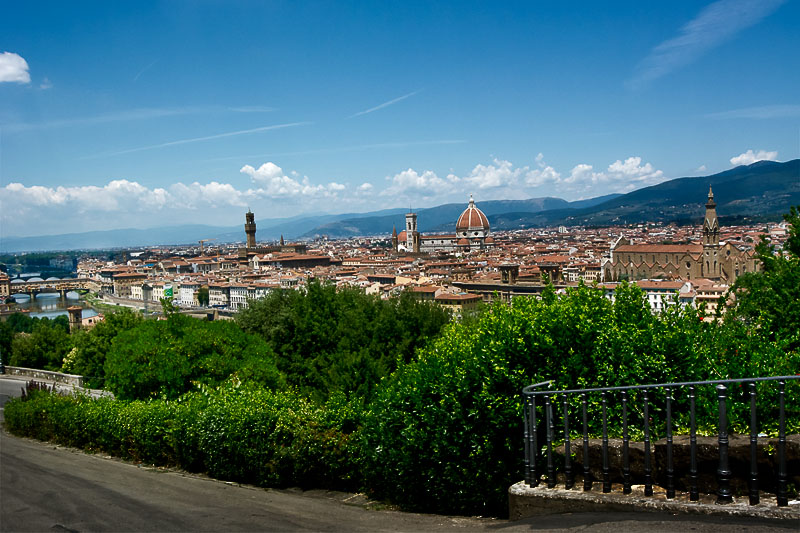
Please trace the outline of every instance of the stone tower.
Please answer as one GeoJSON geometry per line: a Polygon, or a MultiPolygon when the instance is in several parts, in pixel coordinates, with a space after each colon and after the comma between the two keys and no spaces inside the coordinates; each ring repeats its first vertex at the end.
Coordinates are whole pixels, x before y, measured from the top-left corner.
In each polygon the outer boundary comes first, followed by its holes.
{"type": "Polygon", "coordinates": [[[706,205],[706,212],[703,227],[703,247],[702,270],[704,277],[711,279],[716,279],[720,277],[719,255],[719,235],[720,231],[712,189],[709,186],[709,193],[706,205]]]}
{"type": "Polygon", "coordinates": [[[67,308],[69,323],[69,327],[70,333],[74,332],[82,327],[82,307],[78,306],[71,306],[67,308]]]}
{"type": "Polygon", "coordinates": [[[247,249],[254,249],[256,246],[256,240],[255,236],[256,232],[256,224],[254,220],[254,215],[249,209],[246,215],[245,232],[247,237],[246,244],[247,249]]]}
{"type": "Polygon", "coordinates": [[[398,236],[395,225],[394,227],[393,225],[392,239],[391,237],[392,248],[396,253],[398,249],[398,236]]]}
{"type": "Polygon", "coordinates": [[[412,212],[406,214],[406,249],[411,250],[415,253],[419,253],[420,249],[420,237],[417,228],[417,214],[412,212]]]}

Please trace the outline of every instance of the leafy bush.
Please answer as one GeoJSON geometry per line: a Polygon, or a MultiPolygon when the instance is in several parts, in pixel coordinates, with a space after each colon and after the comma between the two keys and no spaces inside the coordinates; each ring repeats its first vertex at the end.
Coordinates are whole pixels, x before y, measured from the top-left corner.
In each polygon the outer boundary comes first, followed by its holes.
{"type": "MultiPolygon", "coordinates": [[[[496,304],[470,329],[454,323],[410,364],[404,365],[384,383],[365,420],[363,447],[367,485],[379,496],[413,509],[462,513],[504,514],[507,486],[522,478],[522,386],[553,379],[554,390],[682,381],[784,373],[799,362],[797,353],[782,354],[755,338],[744,350],[738,328],[700,322],[698,310],[673,308],[661,314],[652,315],[639,287],[622,283],[617,290],[614,304],[604,298],[601,291],[581,286],[558,297],[548,289],[540,300],[519,298],[510,306],[496,304]]],[[[652,438],[663,436],[665,397],[651,397],[652,438]]],[[[700,427],[716,428],[714,396],[706,395],[698,410],[700,427]]],[[[590,433],[600,434],[602,420],[599,398],[589,399],[590,433]]],[[[688,426],[687,397],[676,398],[676,419],[677,431],[688,426]]],[[[621,434],[621,405],[614,402],[609,412],[610,433],[621,434]]],[[[731,428],[747,427],[747,412],[735,406],[731,411],[731,428]]],[[[765,392],[759,400],[763,414],[775,409],[775,396],[765,392]]],[[[641,427],[642,411],[632,402],[630,412],[632,427],[641,427]]],[[[800,427],[800,412],[790,411],[790,427],[800,427]]],[[[578,398],[573,398],[572,413],[578,413],[578,398]]],[[[560,409],[555,409],[557,428],[560,409]]]]}
{"type": "Polygon", "coordinates": [[[8,402],[5,409],[6,428],[16,434],[159,465],[177,466],[192,471],[204,471],[219,478],[268,486],[296,486],[354,490],[360,480],[353,450],[354,430],[360,423],[361,414],[337,396],[325,406],[315,406],[292,392],[275,392],[229,382],[223,387],[192,392],[176,400],[123,401],[106,398],[92,399],[85,396],[61,396],[44,391],[32,390],[25,402],[18,398],[8,402]]]}
{"type": "Polygon", "coordinates": [[[111,347],[112,342],[116,336],[141,324],[143,320],[142,316],[127,308],[121,308],[105,315],[104,320],[98,323],[91,330],[80,330],[73,333],[73,349],[63,363],[63,371],[84,376],[86,386],[92,388],[102,388],[105,383],[105,377],[104,366],[107,354],[111,347]]]}
{"type": "Polygon", "coordinates": [[[229,321],[206,322],[178,314],[171,314],[168,319],[143,321],[133,328],[122,332],[113,339],[104,364],[107,388],[121,399],[142,399],[160,397],[174,399],[191,389],[194,383],[217,385],[236,373],[238,379],[250,380],[271,388],[282,384],[285,380],[276,367],[274,356],[269,346],[258,337],[244,333],[236,324],[229,321]]]}
{"type": "Polygon", "coordinates": [[[246,332],[259,335],[269,343],[277,355],[278,368],[285,373],[290,384],[319,401],[323,401],[333,393],[343,393],[356,398],[369,398],[380,379],[390,374],[399,362],[412,360],[416,350],[436,335],[449,320],[449,313],[437,305],[417,301],[411,294],[404,294],[397,298],[384,301],[355,289],[337,289],[334,285],[311,282],[305,291],[275,291],[265,298],[251,303],[249,307],[238,314],[236,321],[246,332]]]}
{"type": "Polygon", "coordinates": [[[19,333],[14,336],[11,345],[11,355],[9,362],[11,366],[16,366],[56,371],[60,370],[63,358],[71,347],[71,341],[68,331],[68,326],[64,328],[62,320],[52,320],[46,319],[35,319],[30,333],[19,333]]]}

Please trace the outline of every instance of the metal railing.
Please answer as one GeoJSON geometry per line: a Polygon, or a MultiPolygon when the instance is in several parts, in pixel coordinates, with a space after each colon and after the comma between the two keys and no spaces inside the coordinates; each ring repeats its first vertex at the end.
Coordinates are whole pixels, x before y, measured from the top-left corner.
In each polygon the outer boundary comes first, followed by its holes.
{"type": "Polygon", "coordinates": [[[622,462],[621,475],[624,495],[632,493],[632,476],[630,458],[630,414],[633,399],[640,400],[643,441],[643,483],[645,496],[653,496],[652,410],[657,391],[663,391],[664,430],[666,445],[665,489],[667,499],[675,498],[676,491],[673,443],[675,391],[685,391],[686,395],[681,398],[683,404],[688,398],[689,422],[690,462],[688,474],[690,501],[699,501],[697,449],[697,415],[698,387],[715,385],[718,415],[717,434],[718,455],[717,478],[717,503],[725,504],[733,501],[729,460],[728,410],[729,386],[733,384],[748,384],[746,396],[749,402],[750,468],[747,483],[750,506],[760,503],[759,490],[757,396],[756,383],[777,382],[778,435],[776,448],[777,468],[776,498],[778,507],[788,505],[787,482],[785,387],[787,381],[800,379],[800,375],[767,377],[565,390],[541,390],[545,386],[552,385],[552,380],[528,386],[523,389],[524,407],[524,422],[525,482],[530,488],[539,485],[541,475],[537,469],[537,462],[546,463],[546,487],[555,488],[557,478],[555,455],[555,443],[560,439],[563,443],[563,476],[566,489],[574,487],[575,473],[571,458],[570,411],[580,410],[582,430],[583,491],[591,491],[594,478],[590,471],[589,448],[589,410],[587,406],[590,398],[600,397],[599,407],[592,408],[602,419],[602,492],[611,492],[611,472],[609,458],[609,400],[619,395],[621,404],[622,462]],[[545,457],[541,458],[539,429],[536,416],[543,416],[545,422],[543,451],[545,457]],[[563,435],[557,436],[555,428],[560,400],[563,435]],[[543,415],[538,415],[537,409],[544,410],[543,415]]]}

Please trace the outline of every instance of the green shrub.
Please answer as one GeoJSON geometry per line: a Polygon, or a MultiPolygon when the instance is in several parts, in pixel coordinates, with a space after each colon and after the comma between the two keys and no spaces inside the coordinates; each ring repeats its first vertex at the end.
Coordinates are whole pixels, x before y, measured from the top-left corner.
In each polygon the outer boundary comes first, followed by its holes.
{"type": "Polygon", "coordinates": [[[107,398],[91,399],[85,396],[61,396],[43,391],[33,391],[26,400],[16,399],[7,403],[5,411],[6,426],[12,433],[94,451],[100,451],[128,459],[161,465],[176,466],[192,471],[203,471],[219,478],[268,486],[295,486],[353,490],[359,486],[354,430],[360,423],[361,413],[339,397],[335,397],[325,406],[317,407],[292,392],[274,392],[252,386],[238,386],[230,382],[218,389],[202,389],[173,400],[122,401],[107,398]]]}
{"type": "Polygon", "coordinates": [[[288,383],[313,399],[323,402],[332,394],[342,393],[354,398],[368,399],[381,379],[394,371],[399,362],[410,361],[417,350],[438,334],[451,317],[440,305],[417,301],[409,292],[387,301],[352,288],[339,289],[334,285],[313,281],[302,291],[275,291],[265,298],[251,303],[248,308],[238,313],[236,321],[246,332],[258,335],[270,344],[277,356],[277,366],[287,377],[288,383]]]}
{"type": "Polygon", "coordinates": [[[240,380],[252,381],[269,388],[280,386],[284,383],[284,378],[276,366],[274,354],[268,345],[256,336],[245,333],[235,323],[228,321],[207,322],[178,314],[171,314],[167,320],[154,320],[144,321],[116,336],[111,343],[104,365],[107,388],[121,399],[176,398],[188,391],[196,384],[217,385],[234,375],[240,380]]]}

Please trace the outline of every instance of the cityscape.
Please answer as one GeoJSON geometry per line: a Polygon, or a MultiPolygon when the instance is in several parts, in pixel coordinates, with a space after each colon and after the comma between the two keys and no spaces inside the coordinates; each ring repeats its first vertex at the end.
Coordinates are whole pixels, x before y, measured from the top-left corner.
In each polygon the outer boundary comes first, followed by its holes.
{"type": "Polygon", "coordinates": [[[219,1],[61,2],[35,0],[2,7],[0,19],[0,531],[633,531],[786,531],[800,524],[800,35],[800,2],[789,0],[714,0],[664,3],[402,2],[219,1]]]}
{"type": "MultiPolygon", "coordinates": [[[[276,290],[301,289],[311,280],[320,280],[341,287],[353,287],[386,300],[408,289],[422,300],[433,300],[459,316],[485,302],[540,294],[548,281],[563,290],[581,283],[598,286],[612,299],[615,286],[623,280],[635,283],[643,290],[654,313],[671,304],[703,306],[708,319],[713,319],[719,306],[724,310],[726,294],[739,275],[756,271],[755,245],[765,237],[780,250],[788,235],[788,222],[781,222],[743,226],[719,226],[713,193],[710,189],[702,227],[655,224],[592,228],[564,226],[492,233],[489,221],[472,198],[453,225],[453,233],[424,235],[417,230],[417,214],[405,214],[407,226],[399,233],[394,227],[392,237],[259,243],[254,213],[246,212],[242,242],[223,245],[203,240],[192,246],[138,248],[119,253],[120,262],[86,259],[78,261],[74,271],[75,289],[88,289],[111,304],[158,311],[160,301],[170,293],[177,306],[203,314],[203,307],[232,313],[276,290]]],[[[45,280],[29,274],[12,278],[0,273],[0,298],[15,295],[23,301],[33,295],[69,282],[69,278],[45,280]]],[[[13,303],[5,312],[14,312],[13,303]]]]}

